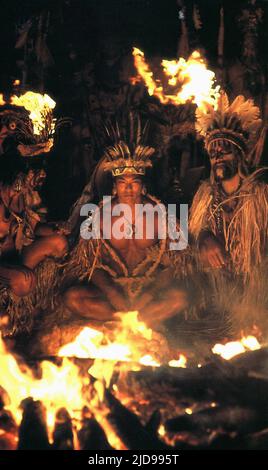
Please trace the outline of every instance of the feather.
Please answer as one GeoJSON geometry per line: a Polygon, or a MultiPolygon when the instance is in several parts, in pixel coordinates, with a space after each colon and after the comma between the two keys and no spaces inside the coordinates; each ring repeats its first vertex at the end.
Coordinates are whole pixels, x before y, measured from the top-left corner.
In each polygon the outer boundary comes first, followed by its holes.
{"type": "Polygon", "coordinates": [[[227,94],[224,92],[220,94],[218,101],[218,112],[221,114],[225,114],[227,111],[229,107],[229,102],[227,94]]]}
{"type": "Polygon", "coordinates": [[[139,116],[137,116],[137,134],[136,145],[139,145],[141,140],[142,135],[141,126],[141,122],[139,116]]]}

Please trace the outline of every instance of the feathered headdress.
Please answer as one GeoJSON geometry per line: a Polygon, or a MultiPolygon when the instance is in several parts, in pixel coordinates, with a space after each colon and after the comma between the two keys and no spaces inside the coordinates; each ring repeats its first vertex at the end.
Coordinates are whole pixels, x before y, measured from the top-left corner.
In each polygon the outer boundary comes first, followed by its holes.
{"type": "Polygon", "coordinates": [[[142,128],[139,116],[130,112],[128,116],[127,129],[122,126],[122,129],[120,129],[117,121],[114,126],[109,122],[105,127],[106,132],[109,139],[113,144],[107,147],[105,151],[104,155],[108,161],[104,164],[104,171],[111,171],[114,177],[126,174],[131,174],[144,175],[147,168],[153,166],[150,158],[156,150],[149,146],[144,145],[147,132],[148,124],[145,125],[143,129],[142,128]]]}
{"type": "Polygon", "coordinates": [[[241,152],[244,158],[247,159],[250,152],[256,142],[262,122],[260,118],[260,111],[259,107],[255,105],[252,99],[246,100],[244,96],[240,95],[236,97],[234,101],[230,104],[226,93],[223,91],[219,97],[216,110],[212,105],[206,104],[206,110],[196,109],[196,131],[205,138],[205,147],[209,153],[212,142],[219,140],[227,140],[238,148],[241,152]]]}

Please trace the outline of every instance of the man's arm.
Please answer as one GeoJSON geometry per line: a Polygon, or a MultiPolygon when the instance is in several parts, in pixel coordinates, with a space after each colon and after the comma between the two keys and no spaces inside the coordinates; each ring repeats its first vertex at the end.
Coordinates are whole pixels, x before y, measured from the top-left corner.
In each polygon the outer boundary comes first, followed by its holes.
{"type": "Polygon", "coordinates": [[[116,311],[125,311],[129,310],[129,306],[127,305],[127,301],[125,297],[118,287],[114,282],[111,276],[107,272],[102,269],[95,269],[92,276],[91,280],[95,286],[99,288],[99,289],[105,296],[109,301],[116,311]]]}

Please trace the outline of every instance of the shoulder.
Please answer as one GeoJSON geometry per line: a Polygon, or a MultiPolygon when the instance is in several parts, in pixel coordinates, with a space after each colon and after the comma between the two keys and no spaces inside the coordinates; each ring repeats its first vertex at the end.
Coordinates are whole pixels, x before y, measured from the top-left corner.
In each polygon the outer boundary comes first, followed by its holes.
{"type": "Polygon", "coordinates": [[[213,192],[213,187],[210,181],[211,180],[204,180],[200,185],[197,191],[194,196],[193,201],[191,206],[191,210],[192,210],[201,203],[203,205],[207,207],[207,204],[211,197],[213,192]]]}
{"type": "Polygon", "coordinates": [[[202,181],[200,185],[197,190],[196,194],[201,193],[206,193],[204,192],[211,193],[212,191],[212,185],[209,179],[202,181]]]}

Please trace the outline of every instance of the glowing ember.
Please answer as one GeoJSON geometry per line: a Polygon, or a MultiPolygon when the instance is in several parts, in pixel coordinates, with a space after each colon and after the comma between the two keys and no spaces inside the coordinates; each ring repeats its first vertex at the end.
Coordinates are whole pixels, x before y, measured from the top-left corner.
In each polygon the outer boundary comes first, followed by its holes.
{"type": "Polygon", "coordinates": [[[64,407],[68,410],[72,418],[79,418],[81,409],[86,404],[82,394],[83,386],[88,385],[90,379],[79,376],[79,368],[67,359],[63,359],[62,365],[59,367],[47,361],[41,363],[42,378],[39,380],[35,378],[30,370],[24,366],[24,372],[22,372],[15,358],[7,352],[2,339],[0,339],[0,352],[1,364],[0,381],[1,385],[6,391],[10,399],[10,404],[5,408],[10,410],[19,425],[21,418],[20,402],[24,399],[31,396],[34,400],[41,400],[45,407],[47,412],[47,422],[50,433],[52,432],[55,420],[55,415],[58,409],[64,407]]]}
{"type": "Polygon", "coordinates": [[[235,341],[229,342],[225,344],[217,344],[212,348],[212,352],[219,355],[224,359],[228,360],[237,355],[245,352],[249,350],[253,351],[262,348],[258,341],[254,336],[243,337],[240,341],[235,341]]]}
{"type": "Polygon", "coordinates": [[[181,353],[178,360],[172,360],[167,364],[171,367],[186,368],[187,360],[187,358],[182,354],[181,353]]]}
{"type": "Polygon", "coordinates": [[[134,47],[133,49],[134,63],[139,75],[143,80],[148,90],[149,95],[157,97],[161,103],[166,104],[170,103],[175,105],[184,104],[188,101],[195,103],[198,107],[202,108],[207,102],[215,107],[218,99],[220,87],[215,85],[215,73],[207,69],[206,63],[198,51],[193,52],[187,61],[183,57],[176,60],[162,60],[161,65],[163,69],[164,79],[155,79],[153,73],[148,64],[142,51],[134,47]]]}
{"type": "Polygon", "coordinates": [[[166,430],[163,424],[161,424],[158,429],[158,433],[160,437],[164,437],[166,433],[166,430]]]}
{"type": "Polygon", "coordinates": [[[55,127],[55,121],[53,118],[52,111],[56,105],[55,101],[50,98],[46,93],[44,95],[30,91],[29,91],[19,97],[15,95],[10,98],[10,103],[14,105],[23,107],[30,112],[30,118],[32,121],[34,129],[34,134],[47,139],[49,135],[53,134],[55,127]]]}

